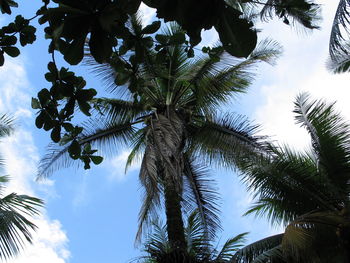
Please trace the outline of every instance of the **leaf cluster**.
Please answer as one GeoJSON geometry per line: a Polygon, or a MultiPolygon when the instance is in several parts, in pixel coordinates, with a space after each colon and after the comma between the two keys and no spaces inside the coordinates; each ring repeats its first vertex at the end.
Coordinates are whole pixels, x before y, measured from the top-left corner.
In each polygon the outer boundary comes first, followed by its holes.
{"type": "Polygon", "coordinates": [[[36,30],[35,26],[29,25],[29,20],[18,14],[13,22],[4,27],[0,28],[0,66],[4,65],[4,53],[12,57],[16,57],[20,54],[20,50],[15,46],[19,40],[20,45],[23,47],[28,44],[32,44],[36,39],[36,35],[35,34],[36,30]]]}

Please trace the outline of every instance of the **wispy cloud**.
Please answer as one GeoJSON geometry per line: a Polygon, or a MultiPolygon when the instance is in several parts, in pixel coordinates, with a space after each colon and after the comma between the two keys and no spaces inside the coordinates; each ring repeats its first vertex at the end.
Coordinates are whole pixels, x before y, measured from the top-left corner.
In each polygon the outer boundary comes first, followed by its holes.
{"type": "Polygon", "coordinates": [[[293,110],[293,103],[296,96],[302,92],[309,92],[313,98],[318,99],[325,98],[328,102],[337,101],[337,108],[350,120],[350,105],[348,102],[350,92],[348,88],[348,74],[338,75],[334,75],[326,71],[326,61],[328,57],[328,45],[330,29],[337,2],[328,1],[323,4],[324,16],[323,29],[308,36],[299,37],[291,34],[287,31],[281,28],[273,30],[280,33],[275,37],[284,45],[285,53],[279,62],[277,66],[268,73],[267,83],[261,87],[259,96],[261,97],[260,103],[255,110],[255,118],[258,122],[263,124],[263,133],[272,136],[281,143],[288,143],[298,149],[304,148],[309,142],[309,137],[304,129],[300,128],[295,124],[293,110]]]}
{"type": "MultiPolygon", "coordinates": [[[[5,172],[11,176],[11,180],[7,188],[8,192],[14,192],[38,196],[37,187],[34,182],[34,178],[36,173],[36,165],[39,158],[37,149],[34,143],[33,137],[27,124],[33,126],[34,120],[30,108],[30,101],[31,97],[29,96],[30,86],[28,82],[24,65],[18,60],[14,61],[8,59],[4,67],[0,67],[0,78],[2,81],[0,85],[0,112],[15,115],[17,130],[11,137],[5,139],[0,146],[0,150],[6,160],[5,172]]],[[[59,221],[51,219],[43,208],[42,215],[37,217],[34,221],[38,227],[38,231],[33,234],[33,245],[27,245],[23,253],[18,257],[9,261],[11,263],[39,263],[43,262],[58,263],[65,263],[69,257],[70,251],[67,249],[68,239],[59,221]]],[[[52,187],[52,180],[49,184],[39,186],[41,188],[52,187]]]]}
{"type": "Polygon", "coordinates": [[[120,182],[125,180],[133,171],[137,171],[140,167],[140,164],[136,162],[131,164],[125,172],[125,168],[129,154],[130,154],[130,150],[125,150],[116,156],[106,160],[105,167],[108,171],[108,177],[110,180],[120,182]]]}

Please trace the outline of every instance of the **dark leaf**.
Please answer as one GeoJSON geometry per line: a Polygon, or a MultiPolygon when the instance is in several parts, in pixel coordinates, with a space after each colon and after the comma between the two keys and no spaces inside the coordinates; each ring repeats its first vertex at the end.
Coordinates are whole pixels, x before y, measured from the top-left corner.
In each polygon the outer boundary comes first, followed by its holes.
{"type": "Polygon", "coordinates": [[[61,137],[60,131],[61,133],[61,127],[59,126],[55,126],[57,127],[54,127],[51,133],[51,137],[52,141],[56,143],[60,141],[61,137]]]}
{"type": "Polygon", "coordinates": [[[46,89],[42,89],[38,94],[38,96],[40,103],[42,106],[46,106],[50,99],[51,99],[51,95],[49,91],[46,89]]]}
{"type": "Polygon", "coordinates": [[[78,104],[79,108],[85,115],[90,116],[91,116],[90,112],[89,112],[91,108],[90,104],[85,101],[78,101],[78,104]]]}
{"type": "Polygon", "coordinates": [[[153,23],[149,25],[142,29],[141,33],[144,34],[153,34],[158,31],[161,25],[161,22],[159,21],[154,21],[153,23]]]}
{"type": "Polygon", "coordinates": [[[249,55],[254,49],[257,43],[257,35],[256,31],[252,27],[252,23],[245,19],[239,17],[242,13],[230,7],[224,9],[223,13],[220,15],[219,20],[215,27],[219,35],[221,41],[226,51],[233,56],[240,57],[248,57],[249,55]]]}
{"type": "Polygon", "coordinates": [[[89,43],[90,50],[91,54],[97,62],[102,63],[109,59],[112,53],[112,48],[111,39],[107,36],[105,32],[100,29],[102,28],[98,28],[91,32],[91,37],[89,43]]]}
{"type": "Polygon", "coordinates": [[[12,57],[17,57],[20,53],[19,49],[16,47],[10,46],[6,46],[8,47],[4,47],[2,48],[4,52],[8,55],[12,57]]]}
{"type": "Polygon", "coordinates": [[[80,157],[81,151],[81,147],[77,140],[73,140],[71,144],[68,148],[68,151],[71,157],[71,158],[76,159],[78,159],[80,157]]]}
{"type": "Polygon", "coordinates": [[[103,157],[99,156],[90,156],[91,159],[94,164],[96,165],[100,164],[103,160],[103,157]]]}
{"type": "Polygon", "coordinates": [[[84,56],[84,51],[85,37],[87,36],[83,36],[79,38],[73,40],[73,42],[68,45],[66,51],[65,49],[64,58],[69,64],[73,65],[76,65],[80,63],[82,60],[84,56]]]}

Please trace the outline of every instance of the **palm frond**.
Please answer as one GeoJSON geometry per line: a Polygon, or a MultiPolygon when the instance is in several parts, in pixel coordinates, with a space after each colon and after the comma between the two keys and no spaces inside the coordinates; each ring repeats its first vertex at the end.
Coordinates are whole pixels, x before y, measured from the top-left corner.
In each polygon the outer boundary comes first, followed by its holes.
{"type": "Polygon", "coordinates": [[[273,248],[264,252],[256,257],[252,263],[271,263],[269,262],[278,263],[285,263],[287,262],[284,258],[283,252],[281,248],[281,246],[277,246],[273,248]]]}
{"type": "Polygon", "coordinates": [[[144,231],[149,225],[155,215],[157,210],[160,206],[160,195],[162,188],[161,179],[159,176],[159,170],[157,166],[158,162],[157,157],[156,150],[150,142],[146,147],[141,166],[139,177],[141,184],[144,188],[144,200],[141,209],[139,213],[139,222],[138,231],[136,237],[136,242],[139,243],[144,231]]]}
{"type": "MultiPolygon", "coordinates": [[[[339,62],[344,61],[349,58],[349,45],[347,44],[349,40],[349,35],[350,13],[350,0],[339,0],[339,2],[333,22],[332,29],[330,37],[329,49],[330,53],[331,61],[337,65],[339,65],[339,62]]],[[[348,70],[348,67],[338,67],[340,73],[348,70]]]]}
{"type": "Polygon", "coordinates": [[[206,233],[206,228],[203,222],[199,212],[199,209],[194,209],[187,219],[187,224],[185,228],[185,233],[187,245],[187,248],[188,252],[194,256],[199,257],[204,253],[206,253],[209,251],[210,243],[206,233]]]}
{"type": "MultiPolygon", "coordinates": [[[[4,137],[11,135],[14,129],[14,122],[13,118],[12,118],[6,114],[2,114],[4,115],[0,115],[0,139],[2,139],[4,137]]],[[[0,154],[0,166],[4,165],[4,161],[0,154]]]]}
{"type": "Polygon", "coordinates": [[[131,99],[132,95],[126,84],[121,86],[116,84],[115,82],[117,74],[117,68],[121,67],[125,67],[126,64],[123,58],[113,55],[107,62],[103,63],[99,63],[88,53],[84,55],[83,65],[89,67],[89,71],[99,79],[101,80],[102,84],[106,89],[107,91],[112,92],[123,98],[131,99]]]}
{"type": "Polygon", "coordinates": [[[215,260],[215,262],[225,262],[230,260],[234,254],[234,252],[238,251],[240,247],[244,246],[243,245],[246,241],[246,236],[248,235],[248,231],[244,233],[238,234],[238,235],[234,237],[227,240],[218,254],[215,260]]]}
{"type": "Polygon", "coordinates": [[[226,165],[232,167],[232,164],[237,164],[245,156],[252,153],[264,150],[264,137],[254,135],[258,130],[259,126],[251,124],[246,118],[240,115],[230,114],[226,114],[222,116],[218,115],[207,116],[205,120],[198,119],[191,128],[190,141],[190,148],[193,148],[193,151],[200,153],[208,162],[218,163],[219,166],[226,165]]]}
{"type": "Polygon", "coordinates": [[[283,51],[283,48],[277,41],[267,38],[265,40],[259,41],[256,47],[253,51],[249,56],[249,63],[263,62],[267,63],[271,65],[275,65],[276,61],[281,55],[283,51]]]}
{"type": "Polygon", "coordinates": [[[129,167],[135,162],[137,163],[143,157],[146,146],[146,131],[144,131],[148,128],[142,128],[135,132],[134,137],[131,142],[130,144],[132,149],[127,159],[127,161],[125,167],[125,173],[129,167]]]}
{"type": "MultiPolygon", "coordinates": [[[[81,136],[77,140],[81,146],[87,143],[90,143],[99,149],[104,153],[111,154],[115,153],[119,145],[126,145],[133,137],[135,130],[133,126],[136,123],[124,122],[119,122],[117,121],[113,122],[107,121],[101,118],[97,122],[95,119],[85,123],[86,128],[81,136]]],[[[37,178],[40,179],[50,176],[56,170],[69,167],[73,164],[74,160],[69,156],[68,151],[69,145],[58,146],[54,144],[50,144],[44,157],[40,160],[38,170],[37,178]]]]}
{"type": "MultiPolygon", "coordinates": [[[[264,253],[264,258],[268,256],[269,257],[268,252],[277,247],[280,249],[280,246],[282,242],[283,236],[285,234],[277,234],[257,241],[250,244],[242,248],[235,253],[232,259],[233,262],[256,262],[254,261],[258,258],[263,256],[260,256],[264,253]]],[[[259,261],[262,262],[266,262],[264,261],[259,261]]]]}
{"type": "Polygon", "coordinates": [[[141,103],[134,102],[117,99],[107,98],[99,98],[92,101],[95,107],[101,115],[105,115],[109,120],[130,121],[134,120],[142,116],[148,114],[149,110],[148,106],[141,103]]]}
{"type": "Polygon", "coordinates": [[[334,73],[342,73],[349,72],[350,70],[350,45],[349,41],[347,42],[344,41],[343,46],[342,44],[341,49],[336,52],[335,51],[333,55],[327,62],[327,69],[334,73]]]}
{"type": "Polygon", "coordinates": [[[317,24],[320,19],[319,13],[320,9],[319,6],[311,1],[305,0],[267,0],[263,7],[261,11],[261,18],[263,21],[269,20],[276,16],[276,17],[283,18],[285,23],[288,24],[292,23],[294,25],[297,23],[301,24],[304,28],[311,29],[318,29],[319,27],[317,24]]]}
{"type": "Polygon", "coordinates": [[[199,107],[215,107],[230,100],[233,96],[246,91],[248,87],[254,79],[254,75],[251,70],[260,62],[264,62],[273,64],[276,59],[281,54],[281,47],[276,42],[269,40],[264,40],[258,44],[256,48],[253,52],[247,59],[243,60],[235,58],[225,53],[220,53],[220,61],[216,61],[212,58],[203,61],[201,60],[194,64],[192,72],[196,72],[190,81],[194,99],[199,107]]]}
{"type": "Polygon", "coordinates": [[[27,219],[24,215],[32,217],[39,214],[38,208],[43,205],[43,200],[25,195],[19,195],[12,193],[0,199],[0,258],[5,260],[16,255],[24,245],[24,240],[31,242],[32,240],[32,231],[36,229],[36,225],[27,219]]]}
{"type": "Polygon", "coordinates": [[[339,243],[341,228],[349,224],[349,219],[337,213],[326,211],[317,211],[305,214],[299,217],[288,225],[285,231],[285,234],[282,243],[282,248],[286,257],[292,257],[303,262],[309,262],[310,258],[314,260],[310,262],[320,262],[320,258],[324,262],[341,262],[330,260],[329,257],[337,254],[341,255],[343,253],[337,249],[342,246],[339,243]],[[323,241],[327,239],[327,243],[323,241]]]}
{"type": "Polygon", "coordinates": [[[296,152],[285,146],[273,148],[274,156],[260,156],[260,158],[252,158],[249,163],[247,158],[245,166],[240,167],[243,171],[243,181],[258,200],[246,214],[254,213],[258,216],[265,216],[276,224],[281,223],[286,224],[297,217],[297,216],[316,209],[334,209],[330,201],[334,199],[333,193],[325,185],[325,179],[319,176],[317,164],[309,155],[296,152]]]}
{"type": "Polygon", "coordinates": [[[214,186],[214,181],[210,179],[208,173],[204,167],[199,165],[189,158],[187,157],[184,162],[185,189],[184,194],[184,202],[193,209],[196,208],[198,212],[198,215],[201,221],[201,225],[208,236],[209,239],[213,239],[216,235],[217,231],[221,229],[219,217],[218,215],[219,211],[218,205],[219,197],[214,186]]]}
{"type": "Polygon", "coordinates": [[[335,113],[334,104],[328,104],[323,101],[310,101],[308,94],[302,94],[297,97],[295,105],[296,120],[301,126],[305,127],[310,134],[312,139],[312,146],[317,158],[319,168],[321,171],[343,195],[347,196],[349,184],[350,160],[350,127],[336,111],[335,113]]]}
{"type": "Polygon", "coordinates": [[[11,135],[12,131],[13,133],[14,126],[13,122],[14,120],[6,114],[2,114],[1,116],[0,114],[0,138],[11,135]]]}

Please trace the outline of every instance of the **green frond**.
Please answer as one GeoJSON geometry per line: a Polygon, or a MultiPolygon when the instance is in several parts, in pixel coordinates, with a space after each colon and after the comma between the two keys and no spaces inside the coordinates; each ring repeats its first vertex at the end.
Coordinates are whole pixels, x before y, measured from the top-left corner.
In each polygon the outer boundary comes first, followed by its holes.
{"type": "Polygon", "coordinates": [[[193,125],[189,128],[191,132],[189,137],[190,137],[190,150],[198,153],[209,162],[216,163],[220,166],[230,166],[238,164],[242,158],[249,154],[250,154],[264,150],[263,137],[253,135],[258,130],[259,126],[251,124],[246,118],[240,115],[230,114],[226,114],[222,116],[218,115],[206,116],[206,119],[200,119],[193,121],[193,125]]]}
{"type": "Polygon", "coordinates": [[[188,216],[187,220],[187,224],[185,228],[185,234],[187,245],[187,252],[193,257],[197,258],[208,257],[211,251],[211,245],[210,240],[208,236],[205,224],[204,225],[198,209],[192,211],[192,213],[188,216]]]}
{"type": "Polygon", "coordinates": [[[144,189],[144,194],[143,203],[141,209],[139,213],[139,224],[138,231],[136,237],[136,243],[140,243],[144,230],[148,227],[160,206],[160,196],[162,189],[161,183],[161,179],[158,175],[158,168],[157,166],[158,162],[157,158],[156,151],[152,144],[148,144],[146,147],[141,166],[139,176],[140,182],[144,189]]]}
{"type": "Polygon", "coordinates": [[[189,83],[193,93],[193,99],[198,107],[208,108],[209,107],[214,108],[227,102],[237,94],[245,92],[254,79],[253,68],[260,62],[264,62],[272,64],[279,56],[281,52],[281,48],[276,42],[269,40],[264,40],[258,44],[256,48],[248,58],[244,60],[235,58],[223,52],[219,54],[221,60],[216,60],[212,58],[207,59],[203,58],[194,63],[190,72],[195,72],[189,82],[189,83]]]}
{"type": "Polygon", "coordinates": [[[126,165],[125,168],[125,173],[129,167],[136,161],[136,162],[143,156],[146,146],[146,136],[145,132],[146,128],[142,128],[135,132],[134,137],[131,142],[130,144],[132,149],[127,159],[126,165]]]}
{"type": "Polygon", "coordinates": [[[329,179],[334,187],[338,189],[340,195],[347,196],[348,194],[350,174],[350,127],[336,111],[335,113],[334,104],[328,104],[323,101],[310,101],[308,94],[302,94],[297,97],[294,113],[296,113],[295,119],[301,126],[305,127],[311,136],[313,149],[317,158],[319,170],[321,174],[329,179]]]}
{"type": "Polygon", "coordinates": [[[234,237],[227,240],[223,246],[221,250],[218,254],[215,260],[215,262],[225,262],[230,260],[236,251],[238,251],[240,247],[242,247],[246,241],[246,236],[248,235],[248,231],[244,233],[238,234],[238,235],[234,237]]]}
{"type": "MultiPolygon", "coordinates": [[[[14,119],[8,115],[7,114],[4,114],[0,115],[0,140],[5,137],[8,136],[10,136],[14,130],[14,119]]],[[[0,153],[0,166],[4,165],[5,162],[4,161],[0,153]]]]}
{"type": "Polygon", "coordinates": [[[187,209],[193,210],[196,209],[198,216],[201,221],[201,225],[207,235],[209,239],[215,238],[217,231],[221,229],[220,220],[218,215],[219,211],[218,205],[219,197],[217,192],[215,188],[215,182],[210,179],[208,172],[205,168],[197,163],[193,160],[186,156],[184,160],[184,174],[185,178],[184,182],[185,184],[183,198],[184,206],[191,207],[187,209]]]}
{"type": "MultiPolygon", "coordinates": [[[[85,130],[83,133],[77,140],[81,146],[87,143],[89,143],[106,154],[115,154],[120,145],[127,145],[133,137],[135,132],[134,123],[126,122],[111,122],[107,121],[100,117],[97,122],[95,119],[85,123],[85,130]]],[[[55,171],[59,169],[66,168],[74,164],[74,160],[69,155],[68,151],[69,145],[58,146],[54,144],[50,144],[44,157],[40,160],[38,170],[37,178],[40,179],[50,176],[55,171]]]]}
{"type": "Polygon", "coordinates": [[[287,262],[284,258],[281,246],[277,246],[273,248],[264,252],[256,257],[252,263],[271,263],[269,262],[278,263],[285,263],[287,262]]]}
{"type": "Polygon", "coordinates": [[[270,65],[274,65],[276,64],[276,60],[281,56],[283,51],[283,48],[277,41],[267,38],[265,40],[259,41],[256,47],[250,55],[248,61],[252,63],[256,63],[258,61],[264,62],[270,64],[270,65]]]}
{"type": "Polygon", "coordinates": [[[131,99],[132,95],[126,84],[121,86],[116,84],[115,82],[117,74],[117,68],[126,66],[122,58],[114,55],[105,63],[98,63],[91,55],[87,53],[84,57],[83,64],[88,67],[90,72],[100,80],[108,92],[114,93],[122,98],[131,99]]]}
{"type": "MultiPolygon", "coordinates": [[[[32,231],[36,229],[36,225],[29,221],[26,216],[32,217],[39,214],[38,208],[43,205],[43,200],[25,195],[19,195],[12,193],[0,199],[0,212],[1,216],[0,221],[0,259],[6,260],[18,254],[19,250],[23,248],[24,244],[24,240],[31,242],[32,240],[32,231]]],[[[4,182],[8,179],[5,177],[1,176],[2,180],[4,182]]]]}
{"type": "MultiPolygon", "coordinates": [[[[339,0],[339,2],[333,22],[330,38],[329,48],[331,61],[337,65],[339,65],[341,61],[345,62],[349,57],[349,37],[350,7],[350,0],[339,0]]],[[[336,72],[343,72],[348,71],[348,66],[343,66],[347,64],[342,62],[343,67],[335,67],[336,72]]]]}
{"type": "Polygon", "coordinates": [[[12,131],[13,133],[14,126],[13,122],[14,120],[6,114],[2,114],[1,116],[0,114],[0,138],[11,135],[12,131]]]}
{"type": "Polygon", "coordinates": [[[334,209],[330,201],[334,199],[333,194],[325,185],[325,179],[319,176],[317,164],[309,155],[295,152],[287,147],[277,147],[273,149],[274,156],[261,156],[260,159],[254,158],[249,162],[247,161],[244,167],[241,167],[243,171],[243,181],[258,200],[246,214],[254,213],[258,216],[265,216],[276,224],[282,223],[287,223],[296,218],[297,216],[319,208],[326,209],[334,209]]]}
{"type": "Polygon", "coordinates": [[[306,213],[290,223],[286,228],[284,237],[282,243],[282,248],[286,257],[298,259],[301,262],[342,262],[344,261],[334,259],[344,255],[344,251],[342,251],[342,246],[339,240],[343,231],[342,227],[346,227],[349,223],[349,219],[335,212],[323,211],[316,211],[314,212],[306,213]]]}
{"type": "MultiPolygon", "coordinates": [[[[236,252],[232,258],[232,262],[259,262],[259,258],[262,260],[262,257],[267,258],[271,256],[269,252],[276,249],[276,248],[280,249],[283,237],[284,234],[277,234],[254,242],[240,249],[236,252]]],[[[267,261],[260,261],[261,262],[269,262],[267,261]]]]}
{"type": "Polygon", "coordinates": [[[320,27],[317,25],[320,20],[320,6],[316,4],[311,1],[305,0],[268,0],[263,4],[264,6],[261,11],[261,19],[264,21],[269,20],[275,17],[283,18],[285,23],[294,25],[298,24],[302,25],[305,29],[317,29],[320,27]]]}
{"type": "Polygon", "coordinates": [[[140,117],[148,114],[150,110],[148,106],[141,103],[131,101],[127,101],[118,99],[106,98],[98,98],[98,99],[91,100],[95,107],[93,108],[97,109],[98,113],[102,115],[111,120],[130,121],[134,120],[140,117]]]}
{"type": "Polygon", "coordinates": [[[340,49],[332,55],[327,62],[327,66],[328,70],[334,73],[342,73],[349,72],[350,70],[350,55],[349,57],[350,51],[350,42],[348,42],[350,41],[344,42],[340,49]]]}
{"type": "Polygon", "coordinates": [[[142,15],[138,12],[130,16],[130,19],[128,20],[126,25],[135,36],[142,36],[141,32],[143,27],[142,19],[142,15]]]}

